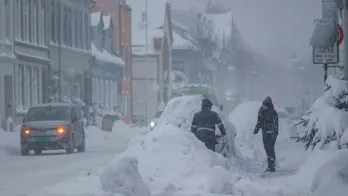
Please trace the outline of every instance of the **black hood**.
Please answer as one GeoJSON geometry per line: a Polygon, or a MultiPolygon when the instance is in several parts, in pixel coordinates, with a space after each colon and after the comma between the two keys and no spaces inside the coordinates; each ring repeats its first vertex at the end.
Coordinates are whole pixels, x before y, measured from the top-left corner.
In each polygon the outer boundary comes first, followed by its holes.
{"type": "Polygon", "coordinates": [[[262,103],[262,105],[266,106],[270,109],[274,109],[274,107],[271,97],[267,96],[269,97],[266,97],[262,103]]]}
{"type": "Polygon", "coordinates": [[[201,106],[202,110],[204,110],[211,109],[213,104],[212,103],[209,99],[203,99],[202,101],[202,105],[201,106]]]}

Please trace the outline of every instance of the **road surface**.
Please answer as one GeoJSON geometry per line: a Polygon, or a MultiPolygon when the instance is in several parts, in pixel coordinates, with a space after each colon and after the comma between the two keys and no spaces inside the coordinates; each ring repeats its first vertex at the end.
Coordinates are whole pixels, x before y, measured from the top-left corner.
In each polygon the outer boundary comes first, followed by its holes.
{"type": "Polygon", "coordinates": [[[64,151],[54,151],[54,153],[45,150],[43,155],[37,156],[33,155],[29,156],[20,156],[19,144],[15,141],[0,145],[0,196],[23,196],[35,194],[38,191],[50,186],[68,181],[80,175],[86,175],[90,172],[94,172],[107,163],[126,147],[116,147],[110,146],[106,148],[105,146],[96,146],[88,148],[88,143],[87,146],[87,151],[84,153],[64,154],[64,151]]]}

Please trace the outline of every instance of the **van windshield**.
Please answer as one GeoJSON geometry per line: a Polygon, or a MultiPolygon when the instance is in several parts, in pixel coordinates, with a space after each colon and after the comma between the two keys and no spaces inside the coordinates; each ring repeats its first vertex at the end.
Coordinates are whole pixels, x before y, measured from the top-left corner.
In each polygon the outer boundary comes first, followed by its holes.
{"type": "Polygon", "coordinates": [[[29,109],[26,120],[27,122],[38,121],[69,121],[70,119],[70,111],[69,107],[35,107],[30,109],[29,109]]]}

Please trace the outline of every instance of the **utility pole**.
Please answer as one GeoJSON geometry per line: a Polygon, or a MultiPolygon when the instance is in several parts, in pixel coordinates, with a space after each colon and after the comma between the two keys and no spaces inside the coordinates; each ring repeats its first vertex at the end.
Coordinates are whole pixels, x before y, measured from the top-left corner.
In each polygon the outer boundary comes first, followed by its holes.
{"type": "Polygon", "coordinates": [[[343,30],[344,36],[343,36],[345,40],[343,41],[344,47],[343,53],[344,59],[344,76],[347,81],[348,79],[348,39],[347,41],[348,37],[348,0],[344,0],[343,3],[343,19],[342,17],[343,30]]]}
{"type": "Polygon", "coordinates": [[[61,33],[62,19],[61,21],[62,15],[62,8],[61,3],[60,1],[56,1],[58,2],[58,36],[58,72],[59,76],[58,77],[58,94],[59,102],[62,102],[62,89],[61,81],[62,83],[61,76],[62,78],[61,54],[61,41],[62,43],[61,33]]]}
{"type": "Polygon", "coordinates": [[[146,0],[146,11],[145,15],[146,19],[146,27],[145,38],[146,46],[145,44],[146,50],[146,57],[148,57],[148,0],[146,0]]]}

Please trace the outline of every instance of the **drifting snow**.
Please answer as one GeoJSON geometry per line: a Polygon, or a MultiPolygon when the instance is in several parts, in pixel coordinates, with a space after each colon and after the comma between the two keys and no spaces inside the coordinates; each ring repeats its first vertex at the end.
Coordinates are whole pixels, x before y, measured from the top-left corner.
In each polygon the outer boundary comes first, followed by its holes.
{"type": "MultiPolygon", "coordinates": [[[[206,183],[213,166],[217,165],[226,168],[227,166],[227,160],[219,154],[213,152],[207,149],[204,144],[197,139],[191,132],[187,132],[170,125],[164,125],[154,129],[154,130],[142,138],[139,138],[130,145],[126,151],[121,154],[121,156],[135,156],[139,163],[139,170],[143,177],[146,183],[155,194],[162,193],[172,193],[177,192],[196,193],[200,190],[202,194],[207,192],[206,183]]],[[[210,183],[209,189],[214,190],[214,184],[210,183]]],[[[115,161],[121,158],[117,157],[115,161]]],[[[220,190],[221,186],[216,188],[220,190]]]]}
{"type": "Polygon", "coordinates": [[[150,196],[150,190],[145,184],[138,170],[138,160],[134,157],[124,156],[114,160],[107,165],[103,170],[100,175],[100,182],[101,186],[104,191],[113,193],[120,194],[127,196],[150,196]]]}

